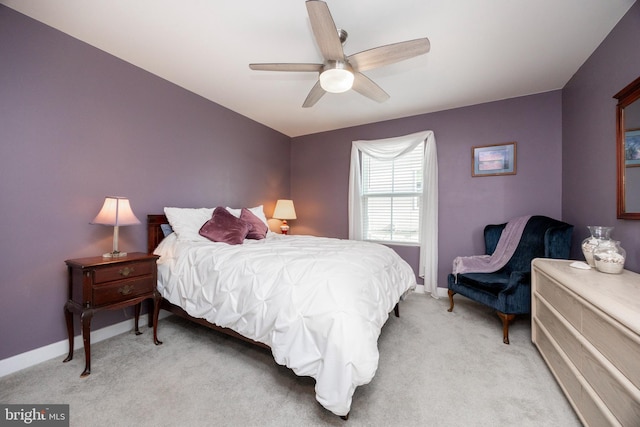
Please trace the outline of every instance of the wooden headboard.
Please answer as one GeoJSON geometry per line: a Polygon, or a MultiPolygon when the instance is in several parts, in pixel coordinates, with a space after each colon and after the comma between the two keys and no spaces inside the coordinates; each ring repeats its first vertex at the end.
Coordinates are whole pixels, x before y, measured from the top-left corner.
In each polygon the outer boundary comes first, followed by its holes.
{"type": "Polygon", "coordinates": [[[160,225],[164,224],[168,224],[168,220],[164,214],[157,214],[153,215],[147,215],[147,225],[148,245],[147,250],[149,254],[153,253],[153,252],[160,242],[164,239],[164,235],[160,225]]]}

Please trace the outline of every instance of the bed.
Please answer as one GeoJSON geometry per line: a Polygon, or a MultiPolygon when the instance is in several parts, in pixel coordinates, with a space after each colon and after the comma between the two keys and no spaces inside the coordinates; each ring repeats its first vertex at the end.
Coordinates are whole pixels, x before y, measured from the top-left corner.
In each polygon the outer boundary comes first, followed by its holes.
{"type": "MultiPolygon", "coordinates": [[[[160,255],[158,262],[158,289],[162,296],[161,308],[201,324],[269,349],[277,363],[288,367],[300,376],[314,377],[317,401],[328,410],[346,419],[349,413],[353,394],[357,386],[369,383],[375,375],[379,358],[377,342],[381,329],[392,310],[399,316],[398,302],[415,288],[416,281],[412,268],[390,248],[375,243],[308,236],[284,235],[269,232],[261,239],[244,239],[240,244],[229,244],[198,238],[185,232],[184,225],[165,209],[165,215],[148,215],[148,251],[160,255]],[[166,224],[170,224],[173,230],[167,230],[166,224]]],[[[211,210],[198,210],[201,222],[211,210]]],[[[188,233],[194,232],[193,220],[188,233]]]]}

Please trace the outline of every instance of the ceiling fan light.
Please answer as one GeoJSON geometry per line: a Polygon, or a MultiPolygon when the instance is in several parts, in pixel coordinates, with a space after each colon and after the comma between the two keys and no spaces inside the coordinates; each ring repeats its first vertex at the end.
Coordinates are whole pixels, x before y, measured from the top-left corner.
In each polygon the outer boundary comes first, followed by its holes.
{"type": "Polygon", "coordinates": [[[341,68],[330,68],[322,72],[319,77],[321,87],[326,91],[332,93],[342,93],[351,89],[354,81],[354,76],[352,72],[347,69],[341,68]]]}

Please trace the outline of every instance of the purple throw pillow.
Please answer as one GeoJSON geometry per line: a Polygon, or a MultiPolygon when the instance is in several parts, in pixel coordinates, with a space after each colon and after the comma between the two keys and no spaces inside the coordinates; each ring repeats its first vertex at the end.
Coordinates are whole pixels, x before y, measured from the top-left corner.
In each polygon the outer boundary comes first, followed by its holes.
{"type": "Polygon", "coordinates": [[[243,207],[241,211],[240,219],[246,222],[250,225],[250,230],[245,238],[259,240],[265,238],[268,230],[268,226],[259,218],[248,209],[243,207]]]}
{"type": "Polygon", "coordinates": [[[215,242],[223,242],[233,245],[238,244],[242,244],[250,229],[250,224],[241,219],[236,217],[230,213],[223,207],[217,207],[213,212],[211,219],[204,224],[199,230],[199,234],[215,242]]]}

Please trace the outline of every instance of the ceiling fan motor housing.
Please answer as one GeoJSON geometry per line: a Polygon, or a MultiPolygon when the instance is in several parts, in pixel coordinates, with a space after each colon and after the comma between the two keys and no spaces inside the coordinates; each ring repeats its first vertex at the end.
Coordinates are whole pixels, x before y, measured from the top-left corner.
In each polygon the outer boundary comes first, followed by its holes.
{"type": "Polygon", "coordinates": [[[341,44],[344,46],[348,37],[348,32],[342,29],[337,29],[338,34],[341,44]]]}

